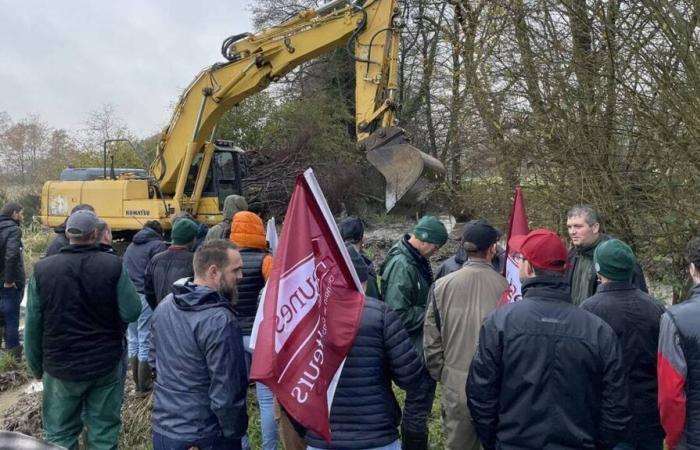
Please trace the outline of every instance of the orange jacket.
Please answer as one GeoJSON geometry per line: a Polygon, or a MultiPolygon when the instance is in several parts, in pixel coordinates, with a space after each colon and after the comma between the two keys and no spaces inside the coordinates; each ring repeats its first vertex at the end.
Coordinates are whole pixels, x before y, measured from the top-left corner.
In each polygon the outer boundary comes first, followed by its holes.
{"type": "MultiPolygon", "coordinates": [[[[246,211],[241,211],[236,213],[233,217],[230,236],[230,240],[242,248],[252,248],[264,250],[268,249],[264,226],[261,218],[252,212],[246,211]]],[[[263,261],[262,267],[263,277],[267,281],[272,265],[272,255],[267,255],[263,261]]]]}

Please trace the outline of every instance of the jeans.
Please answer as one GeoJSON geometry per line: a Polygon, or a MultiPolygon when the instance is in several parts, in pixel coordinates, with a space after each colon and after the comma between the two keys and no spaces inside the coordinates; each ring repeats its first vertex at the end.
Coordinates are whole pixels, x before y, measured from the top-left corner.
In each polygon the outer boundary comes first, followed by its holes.
{"type": "Polygon", "coordinates": [[[424,375],[420,384],[406,392],[406,397],[404,406],[402,427],[404,432],[414,435],[422,435],[426,437],[428,433],[427,426],[427,422],[432,408],[436,387],[436,383],[430,376],[426,369],[424,369],[424,375]]]}
{"type": "Polygon", "coordinates": [[[129,358],[138,357],[139,361],[144,362],[148,362],[148,355],[149,351],[148,344],[150,336],[150,322],[153,311],[148,304],[144,294],[139,293],[142,308],[141,313],[137,321],[129,324],[127,330],[127,334],[128,354],[129,358]]]}
{"type": "MultiPolygon", "coordinates": [[[[262,440],[262,450],[276,450],[278,447],[278,435],[277,424],[274,415],[273,396],[272,392],[268,387],[261,383],[256,383],[256,396],[260,412],[260,416],[262,440]]],[[[252,352],[250,348],[250,336],[243,336],[243,341],[248,372],[250,371],[250,362],[252,358],[252,352]]]]}
{"type": "Polygon", "coordinates": [[[137,322],[132,322],[128,324],[127,331],[127,346],[128,358],[133,358],[138,356],[138,327],[137,322]]]}
{"type": "Polygon", "coordinates": [[[237,440],[220,437],[206,438],[198,440],[194,442],[175,440],[153,431],[153,450],[187,450],[193,447],[195,447],[201,450],[241,450],[241,442],[237,440]]]}
{"type": "Polygon", "coordinates": [[[20,344],[19,339],[19,327],[21,296],[21,290],[17,288],[10,288],[0,287],[0,310],[4,323],[4,333],[5,349],[11,349],[16,347],[20,344]]]}
{"type": "Polygon", "coordinates": [[[152,318],[153,311],[148,304],[146,300],[145,294],[139,294],[141,301],[142,308],[141,313],[137,321],[138,350],[137,355],[140,362],[148,362],[151,316],[152,318]]]}
{"type": "MultiPolygon", "coordinates": [[[[401,450],[400,442],[397,440],[390,444],[384,446],[371,448],[372,449],[365,449],[368,450],[401,450]]],[[[309,446],[307,446],[307,450],[324,450],[315,447],[309,446]]]]}

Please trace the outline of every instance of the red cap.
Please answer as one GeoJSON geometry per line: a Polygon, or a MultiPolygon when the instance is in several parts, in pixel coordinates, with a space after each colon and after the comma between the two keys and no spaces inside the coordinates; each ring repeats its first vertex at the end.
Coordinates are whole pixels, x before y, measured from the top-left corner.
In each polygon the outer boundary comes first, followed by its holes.
{"type": "Polygon", "coordinates": [[[523,258],[536,267],[548,270],[561,271],[566,270],[567,252],[558,234],[546,229],[536,229],[525,235],[520,235],[512,237],[508,242],[509,248],[522,254],[523,258]]]}

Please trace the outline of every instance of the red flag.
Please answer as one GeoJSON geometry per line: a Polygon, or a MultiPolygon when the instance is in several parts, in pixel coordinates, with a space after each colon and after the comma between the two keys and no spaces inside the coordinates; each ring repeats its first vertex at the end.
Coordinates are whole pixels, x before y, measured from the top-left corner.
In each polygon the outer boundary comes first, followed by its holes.
{"type": "MultiPolygon", "coordinates": [[[[512,253],[507,243],[506,245],[506,254],[505,275],[508,282],[508,286],[499,300],[498,304],[499,306],[517,301],[522,298],[521,287],[519,276],[520,259],[518,255],[512,253]]],[[[509,241],[513,236],[522,235],[527,235],[529,232],[528,222],[522,189],[516,186],[513,207],[511,211],[508,233],[507,238],[509,241]]]]}
{"type": "Polygon", "coordinates": [[[250,377],[268,386],[285,409],[296,421],[330,441],[331,437],[329,415],[335,389],[346,356],[355,338],[364,304],[364,293],[334,220],[311,169],[298,176],[281,232],[281,237],[251,339],[254,350],[250,377]]]}

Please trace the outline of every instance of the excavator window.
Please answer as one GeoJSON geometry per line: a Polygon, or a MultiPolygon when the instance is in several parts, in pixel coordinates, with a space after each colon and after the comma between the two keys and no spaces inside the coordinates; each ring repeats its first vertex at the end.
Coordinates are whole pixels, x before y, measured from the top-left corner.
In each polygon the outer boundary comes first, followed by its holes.
{"type": "MultiPolygon", "coordinates": [[[[223,210],[223,202],[228,195],[235,194],[242,195],[242,181],[243,175],[239,158],[239,152],[233,150],[216,148],[209,171],[206,179],[202,193],[202,197],[217,197],[219,202],[219,208],[223,210]]],[[[195,158],[189,172],[185,192],[186,195],[191,195],[194,189],[196,178],[203,156],[200,152],[195,158]]]]}

